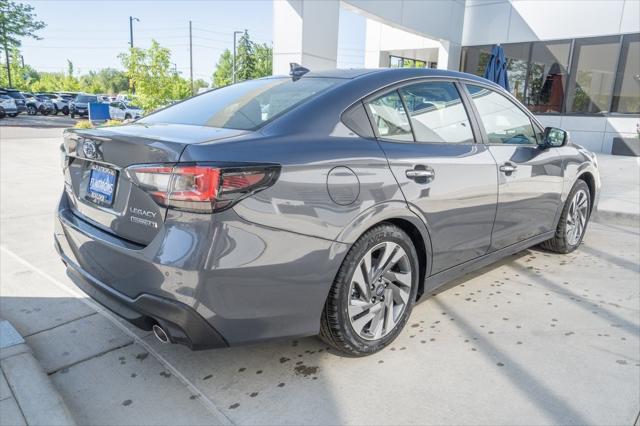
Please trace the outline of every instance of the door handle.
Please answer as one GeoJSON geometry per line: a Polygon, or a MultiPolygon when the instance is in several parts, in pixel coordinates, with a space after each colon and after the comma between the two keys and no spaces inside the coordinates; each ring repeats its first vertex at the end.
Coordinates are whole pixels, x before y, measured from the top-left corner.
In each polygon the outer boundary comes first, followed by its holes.
{"type": "Polygon", "coordinates": [[[430,179],[435,177],[435,171],[432,169],[408,169],[405,173],[407,178],[411,179],[422,178],[430,179]]]}
{"type": "Polygon", "coordinates": [[[499,168],[499,170],[507,174],[516,171],[517,167],[515,164],[509,163],[503,163],[499,168]]]}

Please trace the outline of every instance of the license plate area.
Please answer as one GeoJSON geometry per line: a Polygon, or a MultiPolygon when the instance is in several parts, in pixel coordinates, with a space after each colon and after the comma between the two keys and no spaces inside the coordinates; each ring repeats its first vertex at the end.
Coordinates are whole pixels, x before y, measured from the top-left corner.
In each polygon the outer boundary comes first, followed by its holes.
{"type": "Polygon", "coordinates": [[[105,207],[109,207],[113,204],[117,181],[117,171],[108,167],[94,163],[90,167],[90,172],[88,186],[86,195],[86,199],[98,205],[105,207]]]}

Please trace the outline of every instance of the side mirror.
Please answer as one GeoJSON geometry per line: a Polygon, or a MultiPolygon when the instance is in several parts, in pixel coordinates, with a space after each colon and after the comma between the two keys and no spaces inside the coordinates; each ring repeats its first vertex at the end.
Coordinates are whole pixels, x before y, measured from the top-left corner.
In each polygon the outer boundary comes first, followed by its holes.
{"type": "Polygon", "coordinates": [[[544,147],[560,147],[566,145],[569,136],[567,131],[558,128],[550,127],[546,127],[544,131],[544,135],[543,140],[541,145],[544,147]]]}

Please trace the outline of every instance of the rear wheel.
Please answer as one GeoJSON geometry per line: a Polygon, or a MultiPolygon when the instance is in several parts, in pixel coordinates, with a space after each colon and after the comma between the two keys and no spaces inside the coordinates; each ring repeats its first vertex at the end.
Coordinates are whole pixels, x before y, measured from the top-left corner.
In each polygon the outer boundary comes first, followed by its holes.
{"type": "Polygon", "coordinates": [[[71,112],[71,118],[75,118],[75,113],[73,112],[71,112]]]}
{"type": "Polygon", "coordinates": [[[410,315],[416,296],[418,284],[418,260],[416,251],[406,233],[396,226],[389,224],[383,224],[369,230],[352,247],[343,262],[329,293],[321,320],[321,338],[338,350],[354,356],[363,356],[377,352],[393,341],[402,330],[410,315]]]}
{"type": "Polygon", "coordinates": [[[580,179],[574,185],[568,196],[559,221],[554,238],[542,243],[542,247],[551,251],[565,254],[574,251],[581,243],[585,233],[591,210],[591,205],[590,192],[586,183],[580,179]]]}
{"type": "Polygon", "coordinates": [[[68,115],[69,113],[69,108],[66,106],[65,105],[62,109],[62,111],[64,115],[68,115]]]}
{"type": "Polygon", "coordinates": [[[31,105],[27,106],[27,113],[30,115],[36,115],[37,113],[37,109],[34,105],[31,105]]]}
{"type": "Polygon", "coordinates": [[[58,106],[54,104],[54,109],[53,114],[56,115],[58,114],[60,110],[59,110],[58,106]]]}

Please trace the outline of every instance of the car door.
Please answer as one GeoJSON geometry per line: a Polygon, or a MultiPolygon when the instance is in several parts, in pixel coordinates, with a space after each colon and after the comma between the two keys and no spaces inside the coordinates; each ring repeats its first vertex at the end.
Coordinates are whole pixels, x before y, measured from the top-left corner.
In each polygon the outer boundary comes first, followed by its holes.
{"type": "Polygon", "coordinates": [[[123,117],[122,111],[120,108],[120,103],[118,102],[113,102],[109,104],[109,108],[110,116],[113,119],[123,119],[124,115],[123,117]]]}
{"type": "Polygon", "coordinates": [[[499,92],[481,84],[465,84],[473,106],[477,112],[485,141],[498,166],[499,193],[497,213],[493,231],[491,249],[496,250],[555,229],[555,220],[563,187],[562,160],[555,150],[543,147],[538,144],[542,130],[516,102],[499,92]]]}
{"type": "Polygon", "coordinates": [[[387,157],[392,171],[410,207],[424,219],[430,234],[433,254],[431,272],[436,273],[485,254],[490,246],[491,229],[495,218],[497,198],[497,166],[470,120],[458,85],[454,81],[420,81],[402,86],[381,95],[375,95],[365,101],[380,145],[387,157]]]}

